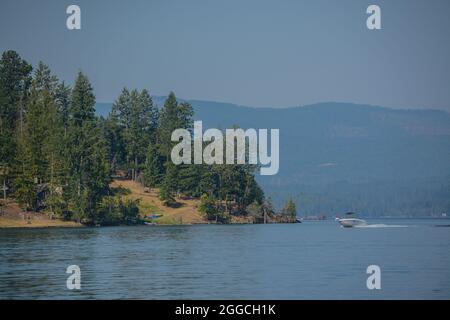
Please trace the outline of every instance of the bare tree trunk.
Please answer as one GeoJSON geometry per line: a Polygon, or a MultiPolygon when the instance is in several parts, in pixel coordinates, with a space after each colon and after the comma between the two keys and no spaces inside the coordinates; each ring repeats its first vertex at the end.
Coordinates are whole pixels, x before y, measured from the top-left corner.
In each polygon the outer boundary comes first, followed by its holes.
{"type": "Polygon", "coordinates": [[[23,112],[22,99],[22,95],[23,95],[22,93],[20,97],[19,108],[20,124],[20,136],[22,139],[23,133],[23,112]]]}
{"type": "Polygon", "coordinates": [[[6,179],[3,179],[3,198],[6,204],[6,179]]]}
{"type": "MultiPolygon", "coordinates": [[[[50,185],[50,196],[53,196],[53,182],[54,172],[54,156],[52,152],[51,157],[51,168],[50,185]]],[[[53,204],[50,205],[51,216],[53,219],[53,204]]]]}
{"type": "Polygon", "coordinates": [[[134,163],[134,181],[137,182],[137,162],[138,164],[137,156],[135,156],[134,163]]]}
{"type": "MultiPolygon", "coordinates": [[[[81,176],[79,177],[78,181],[78,185],[77,187],[78,189],[78,196],[80,196],[81,192],[81,176]]],[[[81,156],[80,163],[80,174],[79,172],[80,176],[82,174],[83,158],[83,156],[81,156]]]]}
{"type": "Polygon", "coordinates": [[[268,223],[267,222],[267,213],[265,209],[263,209],[264,215],[264,224],[268,223]]]}
{"type": "MultiPolygon", "coordinates": [[[[127,155],[126,159],[127,169],[127,178],[129,178],[131,163],[131,162],[128,155],[127,155]]],[[[131,176],[132,174],[131,178],[133,181],[133,175],[134,173],[132,168],[131,170],[131,176]]]]}

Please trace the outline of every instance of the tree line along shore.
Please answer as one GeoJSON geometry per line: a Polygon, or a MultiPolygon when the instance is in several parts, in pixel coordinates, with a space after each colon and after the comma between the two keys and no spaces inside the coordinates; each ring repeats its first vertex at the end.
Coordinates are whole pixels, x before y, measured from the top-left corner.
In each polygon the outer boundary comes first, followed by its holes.
{"type": "MultiPolygon", "coordinates": [[[[242,164],[228,164],[174,165],[170,159],[171,150],[175,143],[171,141],[171,133],[178,128],[191,129],[193,124],[193,107],[188,103],[178,102],[173,91],[169,94],[163,106],[159,108],[153,102],[149,91],[124,88],[115,101],[111,112],[106,118],[95,115],[95,97],[93,88],[87,76],[79,71],[72,87],[61,81],[53,74],[48,66],[41,62],[34,68],[12,50],[3,52],[0,62],[0,179],[2,195],[0,205],[0,221],[20,220],[19,226],[31,224],[40,217],[43,225],[46,216],[50,225],[58,225],[55,220],[67,225],[94,225],[98,226],[151,223],[245,223],[296,222],[296,208],[291,198],[280,212],[275,212],[270,198],[266,198],[263,191],[255,180],[256,165],[242,164]],[[187,206],[198,213],[194,220],[178,218],[170,221],[165,216],[187,206]],[[152,206],[143,197],[151,194],[156,205],[152,206]],[[137,192],[140,187],[146,192],[137,192]]],[[[15,225],[3,222],[3,226],[15,225]]]]}

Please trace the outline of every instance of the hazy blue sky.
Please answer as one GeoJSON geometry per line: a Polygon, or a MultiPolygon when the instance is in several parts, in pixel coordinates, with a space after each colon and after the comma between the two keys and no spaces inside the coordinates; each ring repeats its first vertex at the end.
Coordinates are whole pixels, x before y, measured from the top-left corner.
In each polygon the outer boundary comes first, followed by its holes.
{"type": "Polygon", "coordinates": [[[123,86],[150,89],[152,94],[162,95],[173,89],[179,97],[221,101],[254,106],[291,106],[327,101],[338,101],[364,103],[404,108],[432,107],[450,110],[450,0],[336,1],[332,0],[286,1],[205,0],[89,1],[42,0],[36,1],[0,0],[0,50],[15,49],[32,64],[42,60],[62,79],[72,82],[77,71],[82,69],[93,82],[98,102],[108,102],[114,100],[123,86]],[[72,32],[66,28],[66,6],[77,3],[82,9],[82,30],[72,32]],[[366,28],[366,9],[369,4],[379,4],[382,11],[382,30],[372,32],[366,28]]]}

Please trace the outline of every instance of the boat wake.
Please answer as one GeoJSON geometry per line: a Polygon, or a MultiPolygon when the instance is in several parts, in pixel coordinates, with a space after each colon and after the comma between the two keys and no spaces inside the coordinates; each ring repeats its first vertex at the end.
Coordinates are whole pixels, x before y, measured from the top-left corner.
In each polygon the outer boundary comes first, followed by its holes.
{"type": "Polygon", "coordinates": [[[358,228],[400,228],[409,227],[406,225],[396,225],[378,224],[367,224],[365,225],[357,225],[353,227],[358,228]]]}

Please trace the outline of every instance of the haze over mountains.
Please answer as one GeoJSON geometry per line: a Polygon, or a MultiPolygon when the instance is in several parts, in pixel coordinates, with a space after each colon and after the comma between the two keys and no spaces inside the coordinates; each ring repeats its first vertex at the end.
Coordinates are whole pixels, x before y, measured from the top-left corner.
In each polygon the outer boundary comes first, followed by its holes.
{"type": "MultiPolygon", "coordinates": [[[[218,102],[191,100],[195,112],[194,119],[203,121],[203,128],[231,128],[234,124],[244,128],[280,128],[280,172],[274,176],[260,176],[259,180],[267,196],[271,196],[278,207],[289,197],[293,196],[298,206],[299,216],[324,214],[330,216],[351,211],[358,212],[365,216],[439,216],[445,212],[450,214],[450,114],[444,111],[432,110],[399,110],[373,106],[344,103],[323,103],[307,106],[287,108],[253,108],[218,102]]],[[[111,103],[97,103],[97,113],[106,117],[111,109],[111,103]]],[[[165,97],[154,97],[154,102],[161,107],[165,97]]]]}

